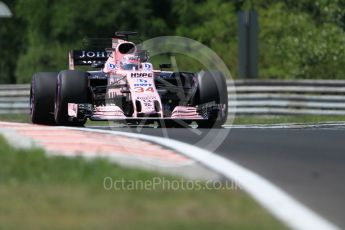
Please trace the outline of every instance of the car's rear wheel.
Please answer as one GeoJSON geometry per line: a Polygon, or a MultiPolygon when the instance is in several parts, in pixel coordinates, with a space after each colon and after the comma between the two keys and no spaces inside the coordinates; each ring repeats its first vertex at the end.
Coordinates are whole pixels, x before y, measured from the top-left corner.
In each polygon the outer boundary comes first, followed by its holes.
{"type": "Polygon", "coordinates": [[[56,72],[42,72],[40,73],[35,73],[32,78],[30,90],[30,115],[32,123],[36,124],[55,125],[54,116],[54,107],[55,89],[56,81],[58,73],[56,72]]]}
{"type": "Polygon", "coordinates": [[[197,121],[198,128],[219,128],[225,123],[227,119],[228,109],[228,96],[227,89],[226,80],[222,73],[215,71],[202,71],[198,73],[198,88],[197,92],[196,97],[197,104],[201,105],[209,103],[214,103],[222,106],[223,108],[212,113],[210,113],[208,119],[206,120],[197,121]]]}
{"type": "Polygon", "coordinates": [[[71,70],[62,71],[58,74],[55,92],[55,103],[54,116],[56,124],[61,125],[77,126],[81,126],[85,124],[86,120],[85,118],[70,118],[68,115],[68,103],[75,103],[77,104],[88,103],[88,99],[89,83],[88,76],[86,72],[71,70]]]}

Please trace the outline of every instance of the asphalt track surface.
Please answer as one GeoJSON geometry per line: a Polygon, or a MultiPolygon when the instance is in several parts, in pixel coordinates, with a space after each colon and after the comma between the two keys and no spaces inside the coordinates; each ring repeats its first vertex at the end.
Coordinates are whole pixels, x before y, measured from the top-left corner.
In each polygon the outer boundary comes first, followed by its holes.
{"type": "Polygon", "coordinates": [[[297,128],[243,128],[204,129],[200,129],[201,133],[196,133],[196,129],[165,129],[157,128],[99,127],[88,127],[90,128],[101,129],[110,129],[118,131],[138,133],[175,139],[184,142],[203,148],[208,149],[237,163],[255,172],[264,177],[281,188],[296,199],[338,226],[345,230],[345,126],[297,128]],[[217,149],[209,149],[211,143],[217,138],[223,136],[224,139],[217,149]]]}

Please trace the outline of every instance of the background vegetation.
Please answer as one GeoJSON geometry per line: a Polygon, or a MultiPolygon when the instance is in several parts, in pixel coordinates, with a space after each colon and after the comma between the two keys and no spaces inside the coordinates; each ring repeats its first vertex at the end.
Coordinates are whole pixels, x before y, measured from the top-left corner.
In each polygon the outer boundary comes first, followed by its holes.
{"type": "Polygon", "coordinates": [[[237,74],[237,45],[238,41],[237,32],[237,12],[241,10],[256,9],[259,14],[260,31],[259,38],[259,48],[260,52],[259,65],[261,78],[322,78],[339,79],[345,77],[345,0],[258,0],[254,1],[246,0],[177,0],[173,1],[147,0],[136,1],[129,0],[4,0],[14,13],[14,17],[10,19],[0,19],[0,83],[21,83],[30,81],[32,73],[38,71],[55,70],[67,68],[67,54],[68,50],[81,46],[80,40],[85,37],[111,37],[116,30],[134,30],[139,31],[143,39],[164,35],[178,35],[198,40],[213,49],[227,64],[235,78],[237,74]]]}

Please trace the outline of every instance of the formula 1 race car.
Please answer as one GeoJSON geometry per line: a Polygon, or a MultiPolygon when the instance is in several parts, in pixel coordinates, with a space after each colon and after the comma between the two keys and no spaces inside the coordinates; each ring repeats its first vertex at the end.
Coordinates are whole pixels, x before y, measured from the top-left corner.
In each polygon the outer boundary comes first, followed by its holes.
{"type": "Polygon", "coordinates": [[[111,38],[111,48],[107,48],[88,50],[74,50],[69,52],[69,69],[58,72],[43,72],[34,74],[32,78],[30,97],[31,118],[32,122],[37,124],[83,126],[88,119],[95,121],[109,120],[114,121],[122,121],[133,125],[157,123],[163,127],[180,127],[187,126],[194,121],[201,127],[209,128],[222,126],[226,121],[228,110],[228,99],[226,81],[223,75],[217,71],[203,71],[196,73],[163,71],[164,68],[170,68],[170,64],[160,64],[160,70],[155,70],[149,60],[148,52],[139,48],[135,43],[129,40],[129,35],[136,35],[136,32],[124,31],[115,33],[115,37],[111,38]],[[99,71],[85,71],[75,70],[75,66],[81,65],[99,68],[99,71]]]}

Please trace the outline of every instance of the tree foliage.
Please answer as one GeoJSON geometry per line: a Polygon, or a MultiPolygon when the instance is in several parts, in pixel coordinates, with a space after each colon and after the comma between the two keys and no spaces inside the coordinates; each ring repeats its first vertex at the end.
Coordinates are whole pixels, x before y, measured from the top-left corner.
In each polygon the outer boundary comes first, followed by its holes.
{"type": "Polygon", "coordinates": [[[313,21],[313,15],[301,10],[294,9],[290,11],[288,5],[281,3],[271,5],[269,9],[259,11],[261,23],[260,38],[261,57],[260,68],[262,76],[280,78],[340,78],[345,77],[344,70],[341,66],[345,65],[345,36],[344,29],[329,21],[319,24],[317,18],[313,21]]]}
{"type": "Polygon", "coordinates": [[[111,37],[116,30],[134,30],[139,31],[143,39],[164,35],[176,35],[188,37],[199,41],[213,49],[225,62],[235,78],[237,74],[238,57],[237,14],[239,10],[256,9],[259,14],[259,56],[260,78],[345,78],[345,0],[258,0],[254,1],[246,0],[177,0],[173,1],[145,0],[138,1],[132,0],[28,0],[5,0],[14,14],[14,18],[0,20],[0,69],[0,83],[28,82],[35,71],[53,71],[67,68],[67,50],[80,47],[80,41],[85,37],[111,37]]]}

